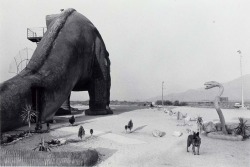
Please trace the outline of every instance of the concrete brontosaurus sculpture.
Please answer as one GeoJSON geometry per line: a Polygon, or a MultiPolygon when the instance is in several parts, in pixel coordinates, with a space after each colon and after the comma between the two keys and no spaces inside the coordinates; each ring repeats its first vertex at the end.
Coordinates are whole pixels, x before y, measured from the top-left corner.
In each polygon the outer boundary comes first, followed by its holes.
{"type": "Polygon", "coordinates": [[[21,126],[22,122],[20,117],[20,113],[26,105],[30,105],[38,111],[37,126],[42,122],[50,121],[58,109],[69,96],[72,91],[88,91],[90,98],[89,104],[90,108],[85,114],[92,115],[113,114],[109,108],[111,79],[110,78],[110,63],[109,56],[102,38],[95,26],[84,16],[72,9],[67,9],[51,20],[46,33],[37,47],[30,61],[24,70],[14,77],[4,82],[0,86],[1,127],[1,131],[7,131],[21,126]]]}
{"type": "Polygon", "coordinates": [[[227,129],[226,131],[226,126],[225,119],[220,107],[220,98],[223,93],[224,89],[223,85],[215,81],[210,81],[208,82],[207,82],[203,85],[205,85],[205,89],[210,89],[216,87],[220,88],[219,89],[219,92],[217,96],[215,98],[214,102],[214,106],[218,114],[222,127],[222,131],[224,134],[228,134],[227,129]]]}

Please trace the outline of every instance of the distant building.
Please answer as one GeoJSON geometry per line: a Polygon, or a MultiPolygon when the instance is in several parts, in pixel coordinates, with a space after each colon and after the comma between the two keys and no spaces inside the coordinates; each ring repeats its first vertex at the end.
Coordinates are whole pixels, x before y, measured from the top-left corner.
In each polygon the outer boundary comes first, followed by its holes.
{"type": "Polygon", "coordinates": [[[202,100],[194,102],[200,105],[204,104],[208,105],[213,104],[213,100],[202,100]]]}
{"type": "Polygon", "coordinates": [[[220,101],[223,102],[228,102],[228,100],[229,102],[228,97],[220,97],[220,101]]]}
{"type": "Polygon", "coordinates": [[[213,101],[207,100],[202,100],[204,101],[196,102],[197,103],[200,105],[212,105],[213,103],[213,101]]]}

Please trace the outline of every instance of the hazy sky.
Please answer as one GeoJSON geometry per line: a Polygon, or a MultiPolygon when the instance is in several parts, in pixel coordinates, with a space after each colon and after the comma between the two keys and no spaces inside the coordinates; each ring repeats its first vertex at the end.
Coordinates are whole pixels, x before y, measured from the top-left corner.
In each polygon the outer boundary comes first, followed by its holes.
{"type": "MultiPolygon", "coordinates": [[[[111,63],[111,75],[112,79],[111,92],[111,100],[142,100],[161,95],[161,87],[162,81],[166,81],[164,94],[183,91],[196,88],[203,87],[204,82],[212,80],[220,82],[227,82],[240,76],[240,57],[236,50],[241,50],[243,57],[243,74],[249,74],[250,72],[250,0],[171,0],[153,0],[149,1],[145,0],[125,0],[121,1],[117,0],[39,0],[0,0],[0,19],[1,23],[0,30],[0,83],[13,76],[8,71],[11,63],[20,50],[26,47],[35,49],[37,45],[26,39],[26,32],[28,27],[41,27],[45,26],[45,16],[49,14],[59,13],[60,9],[73,8],[87,17],[97,27],[103,38],[110,55],[111,63]]],[[[88,100],[87,91],[71,95],[73,100],[88,100]]]]}

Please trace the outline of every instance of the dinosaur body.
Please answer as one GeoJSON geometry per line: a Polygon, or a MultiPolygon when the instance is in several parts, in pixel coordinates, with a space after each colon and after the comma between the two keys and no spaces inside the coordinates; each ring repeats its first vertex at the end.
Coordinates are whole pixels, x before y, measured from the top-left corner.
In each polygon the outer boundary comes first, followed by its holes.
{"type": "Polygon", "coordinates": [[[84,16],[72,9],[65,10],[49,24],[48,29],[41,41],[38,45],[28,65],[24,70],[14,77],[6,81],[0,85],[1,126],[1,131],[7,131],[21,126],[20,113],[26,104],[30,104],[39,112],[38,123],[45,122],[51,120],[58,109],[69,96],[72,91],[88,91],[90,98],[90,109],[86,114],[92,115],[107,114],[111,114],[113,111],[106,109],[109,105],[110,88],[111,84],[110,73],[110,64],[109,55],[100,34],[93,24],[84,16]]]}

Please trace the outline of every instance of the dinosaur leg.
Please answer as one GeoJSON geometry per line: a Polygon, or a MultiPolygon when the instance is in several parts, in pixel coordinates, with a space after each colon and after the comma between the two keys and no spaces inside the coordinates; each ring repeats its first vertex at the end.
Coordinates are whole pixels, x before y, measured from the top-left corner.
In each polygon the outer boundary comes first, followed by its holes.
{"type": "Polygon", "coordinates": [[[105,80],[101,79],[94,79],[92,83],[88,92],[89,92],[90,99],[89,104],[89,110],[88,110],[84,113],[87,115],[102,115],[111,114],[110,111],[112,110],[108,110],[107,107],[107,97],[106,85],[105,80]]]}
{"type": "Polygon", "coordinates": [[[193,144],[192,148],[194,155],[196,155],[195,148],[194,144],[193,144]]]}
{"type": "Polygon", "coordinates": [[[89,108],[90,109],[85,112],[86,115],[100,115],[113,114],[113,113],[109,107],[110,97],[110,88],[111,84],[110,73],[109,65],[107,64],[108,60],[109,59],[100,59],[99,61],[97,57],[94,61],[93,68],[93,72],[92,77],[90,81],[88,90],[90,98],[89,104],[89,108]]]}

